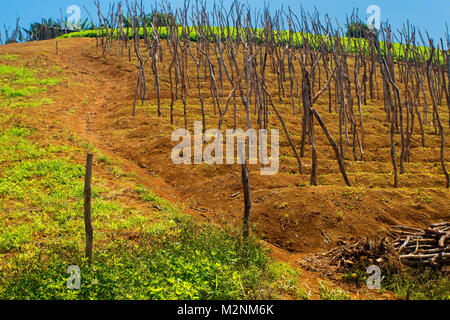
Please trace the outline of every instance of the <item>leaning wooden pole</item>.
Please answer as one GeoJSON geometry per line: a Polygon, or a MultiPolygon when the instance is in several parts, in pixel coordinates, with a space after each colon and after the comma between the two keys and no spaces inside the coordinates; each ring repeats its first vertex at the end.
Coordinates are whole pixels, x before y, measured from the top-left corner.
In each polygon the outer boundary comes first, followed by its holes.
{"type": "Polygon", "coordinates": [[[346,172],[344,161],[340,153],[339,148],[336,142],[331,135],[326,125],[323,121],[320,115],[316,109],[312,108],[310,110],[316,119],[323,130],[327,138],[335,153],[336,158],[338,162],[339,168],[345,182],[348,187],[351,187],[351,184],[346,172]]]}
{"type": "Polygon", "coordinates": [[[87,156],[86,167],[85,179],[84,192],[84,212],[85,234],[86,244],[85,255],[87,259],[88,257],[89,265],[92,261],[93,237],[93,229],[91,219],[91,188],[92,172],[93,154],[89,153],[87,156]]]}
{"type": "Polygon", "coordinates": [[[429,40],[430,50],[430,57],[427,63],[427,77],[429,85],[433,108],[436,119],[441,137],[440,159],[443,172],[446,179],[446,188],[450,188],[450,177],[445,165],[445,155],[444,157],[445,149],[445,136],[443,126],[440,119],[437,100],[436,95],[436,90],[434,86],[434,82],[433,67],[432,63],[435,50],[432,39],[429,40]]]}
{"type": "MultiPolygon", "coordinates": [[[[375,48],[377,53],[383,80],[387,90],[389,87],[389,82],[397,92],[397,95],[399,106],[401,105],[400,95],[399,88],[395,84],[390,74],[386,61],[381,52],[378,36],[376,32],[372,32],[372,37],[375,48]]],[[[395,117],[393,114],[391,121],[390,139],[391,141],[391,157],[393,165],[394,177],[394,187],[398,189],[398,173],[396,160],[395,143],[394,139],[395,133],[395,117]]],[[[391,105],[391,109],[394,109],[393,105],[391,105]]],[[[396,111],[390,110],[394,113],[396,111]]]]}
{"type": "MultiPolygon", "coordinates": [[[[250,232],[251,201],[250,188],[250,183],[249,172],[247,164],[247,158],[244,152],[241,156],[243,162],[241,166],[241,173],[244,195],[244,211],[243,232],[243,236],[245,242],[248,239],[250,232]]],[[[251,60],[248,57],[248,53],[245,49],[245,62],[244,69],[245,67],[246,89],[246,94],[244,98],[244,93],[241,88],[241,94],[244,104],[247,116],[247,129],[250,130],[251,129],[250,116],[250,110],[249,99],[250,101],[249,84],[250,75],[249,64],[251,60]]],[[[249,138],[249,151],[250,149],[250,143],[252,143],[249,138]]],[[[219,111],[222,115],[222,113],[219,106],[219,111]]],[[[215,86],[216,92],[217,94],[217,86],[215,86]]]]}
{"type": "Polygon", "coordinates": [[[447,60],[446,65],[447,63],[447,77],[449,86],[450,88],[450,47],[447,52],[447,57],[446,55],[447,59],[445,60],[447,60]]]}
{"type": "MultiPolygon", "coordinates": [[[[448,49],[446,53],[446,57],[447,77],[447,85],[448,83],[447,92],[447,103],[449,107],[449,115],[450,113],[450,100],[449,102],[450,96],[450,39],[447,45],[448,49]]],[[[449,116],[449,128],[450,126],[450,114],[449,116]]]]}

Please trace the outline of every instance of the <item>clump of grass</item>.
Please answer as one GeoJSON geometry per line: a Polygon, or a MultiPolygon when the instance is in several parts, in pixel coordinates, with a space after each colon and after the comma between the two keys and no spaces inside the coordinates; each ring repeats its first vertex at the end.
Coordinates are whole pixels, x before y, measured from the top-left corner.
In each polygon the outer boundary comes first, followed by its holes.
{"type": "Polygon", "coordinates": [[[97,162],[101,164],[110,165],[114,163],[114,161],[108,156],[104,154],[99,154],[97,158],[97,162]]]}
{"type": "Polygon", "coordinates": [[[4,77],[7,76],[11,76],[16,79],[22,78],[28,78],[33,77],[34,73],[30,70],[26,68],[22,67],[17,67],[9,65],[0,65],[0,76],[4,77]]]}
{"type": "Polygon", "coordinates": [[[321,282],[319,286],[320,298],[322,300],[351,300],[350,294],[347,292],[339,288],[334,289],[332,288],[327,287],[324,283],[321,282]]]}
{"type": "Polygon", "coordinates": [[[43,90],[37,87],[33,86],[29,86],[24,88],[15,89],[7,85],[5,85],[0,89],[0,93],[10,98],[24,97],[28,97],[33,95],[41,91],[43,90]]]}
{"type": "MultiPolygon", "coordinates": [[[[32,101],[20,101],[20,99],[16,98],[10,98],[4,102],[0,103],[0,107],[4,107],[9,109],[26,108],[36,108],[41,106],[45,104],[53,104],[54,102],[53,100],[49,98],[45,98],[39,99],[32,101]]],[[[27,100],[29,99],[24,99],[27,100]]]]}
{"type": "MultiPolygon", "coordinates": [[[[381,268],[381,289],[391,291],[402,299],[421,300],[450,300],[450,276],[438,269],[429,267],[415,268],[408,267],[400,268],[396,263],[396,267],[391,263],[385,263],[381,268]]],[[[368,263],[362,263],[344,273],[342,281],[353,284],[359,287],[365,286],[367,277],[366,270],[368,263]]]]}
{"type": "Polygon", "coordinates": [[[362,270],[355,270],[352,272],[348,272],[343,275],[342,280],[345,282],[354,284],[358,286],[360,286],[366,283],[367,278],[367,274],[362,270]]]}
{"type": "Polygon", "coordinates": [[[41,157],[45,151],[35,145],[31,143],[26,139],[32,132],[27,128],[14,127],[4,131],[0,131],[0,164],[7,162],[11,162],[20,161],[28,159],[35,159],[41,157]]]}
{"type": "Polygon", "coordinates": [[[0,55],[0,61],[17,61],[18,57],[19,56],[14,54],[12,55],[7,54],[5,55],[0,55]]]}
{"type": "Polygon", "coordinates": [[[28,97],[42,91],[45,91],[47,86],[53,86],[60,83],[60,79],[52,78],[35,78],[35,72],[23,67],[17,67],[9,65],[0,65],[0,82],[3,83],[0,92],[3,95],[10,98],[24,97],[28,97]]]}
{"type": "Polygon", "coordinates": [[[383,287],[395,293],[401,298],[411,300],[450,300],[450,275],[439,270],[439,269],[427,267],[428,268],[407,268],[401,271],[387,270],[383,283],[383,287]]]}
{"type": "Polygon", "coordinates": [[[11,226],[2,228],[0,238],[0,253],[10,252],[19,248],[26,243],[31,240],[32,232],[33,232],[31,227],[24,224],[16,226],[11,226]]]}

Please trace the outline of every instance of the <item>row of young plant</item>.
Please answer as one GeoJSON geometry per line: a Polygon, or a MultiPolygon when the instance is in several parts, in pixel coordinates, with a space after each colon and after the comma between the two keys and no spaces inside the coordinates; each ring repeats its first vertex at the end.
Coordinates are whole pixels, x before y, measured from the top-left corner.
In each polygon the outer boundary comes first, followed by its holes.
{"type": "MultiPolygon", "coordinates": [[[[309,44],[318,48],[321,41],[326,41],[328,50],[331,51],[332,47],[331,40],[327,39],[325,35],[316,35],[306,34],[302,35],[298,32],[293,32],[292,37],[292,44],[289,40],[291,36],[289,31],[284,30],[279,32],[273,31],[277,36],[277,42],[281,45],[287,45],[295,47],[302,47],[304,37],[309,38],[309,44]],[[322,39],[319,41],[314,40],[318,37],[322,39]]],[[[212,43],[218,36],[222,42],[229,37],[236,41],[239,37],[245,37],[243,29],[239,30],[241,34],[238,38],[237,33],[237,28],[231,27],[227,30],[220,30],[220,28],[212,26],[209,30],[205,30],[205,32],[212,43]]],[[[369,52],[366,38],[354,38],[349,36],[341,35],[341,41],[348,52],[354,53],[361,49],[355,47],[355,39],[363,50],[368,56],[369,52]]],[[[58,38],[76,38],[80,37],[95,38],[99,36],[99,32],[96,28],[63,34],[58,38]]],[[[405,58],[405,52],[403,44],[392,42],[392,54],[395,61],[403,61],[405,58]]],[[[169,29],[165,26],[160,26],[158,32],[160,39],[165,40],[171,37],[169,29]]],[[[195,28],[191,26],[186,31],[190,41],[196,42],[199,38],[195,28]]],[[[264,43],[264,30],[261,28],[255,28],[254,32],[256,36],[254,40],[260,43],[264,43]]],[[[429,55],[428,47],[421,44],[417,49],[422,56],[429,55]]],[[[111,34],[117,39],[121,29],[110,29],[104,31],[111,34]]],[[[125,33],[129,40],[133,40],[134,34],[129,28],[125,33]]],[[[175,31],[180,39],[183,35],[183,28],[179,27],[175,31]]],[[[139,34],[140,40],[145,39],[144,29],[140,27],[139,34]]],[[[147,32],[150,38],[154,37],[152,27],[147,27],[147,32]]],[[[386,51],[386,42],[380,41],[381,48],[386,51]]],[[[440,56],[439,60],[441,64],[445,64],[445,56],[440,56]]],[[[413,62],[415,58],[411,52],[409,52],[409,60],[413,62]]],[[[422,36],[421,43],[424,41],[422,36]]]]}

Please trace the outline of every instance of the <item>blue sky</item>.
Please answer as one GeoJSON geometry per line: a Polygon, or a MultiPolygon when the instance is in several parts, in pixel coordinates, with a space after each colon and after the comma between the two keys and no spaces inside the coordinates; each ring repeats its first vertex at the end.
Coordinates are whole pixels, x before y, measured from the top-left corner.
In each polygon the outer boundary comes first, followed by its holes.
{"type": "MultiPolygon", "coordinates": [[[[316,7],[321,15],[328,14],[331,18],[335,18],[344,26],[346,14],[350,15],[353,8],[358,8],[361,18],[367,18],[366,9],[371,5],[377,5],[381,10],[381,21],[389,20],[394,30],[401,27],[407,19],[423,31],[428,31],[431,37],[437,41],[440,37],[444,37],[446,23],[450,24],[450,0],[339,0],[266,0],[271,10],[289,6],[296,12],[302,7],[311,12],[316,7]]],[[[66,17],[66,9],[71,5],[78,5],[81,9],[81,16],[83,20],[88,17],[83,5],[88,8],[92,15],[95,11],[94,0],[0,0],[0,27],[3,32],[3,25],[14,25],[16,17],[21,17],[21,25],[27,27],[32,22],[38,20],[42,17],[49,18],[61,18],[60,9],[66,17]]],[[[258,9],[264,6],[263,1],[253,0],[241,1],[246,2],[253,8],[258,9]]],[[[150,7],[154,0],[144,0],[145,6],[150,7]]],[[[108,7],[109,0],[100,0],[104,7],[108,7]]],[[[171,1],[174,6],[183,2],[181,1],[171,1]]],[[[222,0],[225,5],[232,1],[222,0]]]]}

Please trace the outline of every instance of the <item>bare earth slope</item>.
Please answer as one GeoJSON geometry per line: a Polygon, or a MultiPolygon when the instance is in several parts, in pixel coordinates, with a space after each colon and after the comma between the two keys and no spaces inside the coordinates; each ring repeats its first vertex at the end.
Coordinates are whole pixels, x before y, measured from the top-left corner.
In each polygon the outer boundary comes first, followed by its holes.
{"type": "MultiPolygon", "coordinates": [[[[346,187],[341,178],[333,153],[322,133],[317,130],[317,143],[319,162],[319,187],[309,187],[310,151],[307,147],[303,161],[306,173],[302,175],[296,173],[296,162],[284,137],[281,137],[281,151],[280,173],[273,176],[260,176],[258,166],[250,168],[252,207],[252,219],[256,231],[274,250],[274,256],[293,262],[304,254],[317,252],[335,246],[337,241],[383,236],[392,224],[414,225],[424,227],[433,222],[450,220],[450,199],[439,164],[439,138],[429,129],[426,138],[428,148],[419,147],[419,133],[413,134],[411,162],[406,163],[406,173],[400,176],[400,189],[392,188],[392,166],[389,160],[389,127],[385,124],[381,101],[369,101],[363,112],[366,129],[365,162],[354,162],[350,145],[346,154],[346,164],[352,187],[346,187]]],[[[138,104],[136,116],[131,116],[138,68],[133,60],[130,64],[127,56],[119,58],[115,52],[103,58],[94,39],[59,39],[59,55],[55,56],[55,40],[0,47],[0,54],[18,53],[35,58],[36,66],[47,62],[47,66],[61,68],[64,85],[47,92],[56,103],[35,112],[47,112],[46,126],[50,136],[53,130],[70,130],[87,140],[104,153],[122,161],[125,169],[137,173],[144,184],[170,201],[183,203],[186,211],[200,218],[209,219],[216,223],[241,223],[243,212],[243,194],[231,197],[242,190],[240,168],[236,165],[174,165],[170,158],[171,150],[176,143],[170,141],[171,131],[184,126],[182,101],[176,101],[174,126],[169,123],[170,89],[167,75],[168,51],[161,66],[162,82],[162,118],[156,115],[156,96],[153,89],[150,66],[148,72],[148,97],[143,107],[138,104]]],[[[290,97],[279,103],[278,96],[275,101],[284,114],[294,142],[298,146],[300,139],[300,117],[289,112],[290,97]]],[[[188,104],[188,124],[191,129],[194,121],[201,120],[197,89],[193,83],[188,104]]],[[[323,96],[319,101],[317,107],[333,134],[337,133],[336,114],[327,113],[328,103],[323,96]]],[[[206,103],[209,114],[207,118],[208,128],[214,128],[218,123],[207,98],[206,103]]],[[[271,114],[270,122],[273,127],[279,128],[278,120],[271,114]]],[[[447,145],[446,156],[450,159],[448,133],[446,128],[447,145]]],[[[225,120],[225,126],[232,124],[232,113],[225,120]]],[[[448,114],[442,113],[442,123],[448,123],[448,114]]],[[[230,88],[224,87],[226,97],[230,88]]],[[[204,96],[208,98],[209,92],[205,91],[204,96]]]]}

